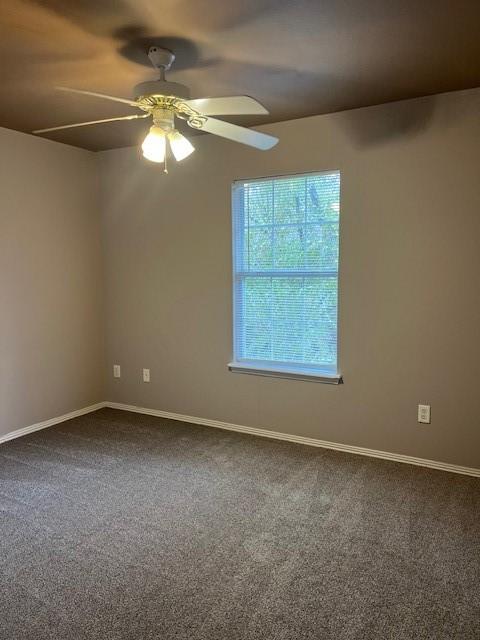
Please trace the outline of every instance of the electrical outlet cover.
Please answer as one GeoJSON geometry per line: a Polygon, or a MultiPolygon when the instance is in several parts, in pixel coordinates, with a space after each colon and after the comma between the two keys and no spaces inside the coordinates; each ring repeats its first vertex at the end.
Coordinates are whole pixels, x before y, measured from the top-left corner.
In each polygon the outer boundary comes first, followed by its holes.
{"type": "Polygon", "coordinates": [[[429,424],[431,420],[430,417],[430,405],[418,405],[418,422],[421,423],[429,424]]]}

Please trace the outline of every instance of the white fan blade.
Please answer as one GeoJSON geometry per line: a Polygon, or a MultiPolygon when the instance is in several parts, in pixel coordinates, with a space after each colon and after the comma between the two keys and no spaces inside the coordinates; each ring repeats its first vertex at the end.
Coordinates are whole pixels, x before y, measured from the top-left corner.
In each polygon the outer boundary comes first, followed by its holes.
{"type": "Polygon", "coordinates": [[[122,103],[127,104],[134,107],[138,107],[138,105],[135,101],[123,98],[115,97],[100,93],[70,88],[64,87],[55,87],[57,90],[74,93],[96,97],[113,101],[122,103]]]}
{"type": "Polygon", "coordinates": [[[98,120],[94,121],[85,122],[65,125],[42,129],[33,131],[34,134],[45,133],[58,130],[67,129],[86,126],[97,124],[106,123],[115,121],[119,121],[139,119],[146,118],[150,116],[150,114],[145,114],[141,115],[135,114],[136,115],[131,115],[98,120]]]}
{"type": "Polygon", "coordinates": [[[187,100],[185,103],[203,115],[227,115],[268,114],[267,110],[263,105],[253,98],[248,96],[229,96],[227,97],[219,97],[187,100]]]}
{"type": "Polygon", "coordinates": [[[278,138],[250,129],[212,118],[207,118],[205,123],[199,129],[231,140],[263,150],[267,150],[278,144],[278,138]]]}

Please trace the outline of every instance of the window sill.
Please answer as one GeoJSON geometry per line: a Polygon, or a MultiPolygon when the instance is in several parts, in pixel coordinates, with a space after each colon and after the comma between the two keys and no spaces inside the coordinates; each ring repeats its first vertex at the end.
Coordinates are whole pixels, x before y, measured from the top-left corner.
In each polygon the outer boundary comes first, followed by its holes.
{"type": "Polygon", "coordinates": [[[283,368],[268,368],[246,363],[232,363],[227,366],[231,372],[238,373],[255,375],[288,379],[308,381],[336,385],[343,383],[341,374],[335,374],[330,372],[314,371],[283,368]]]}

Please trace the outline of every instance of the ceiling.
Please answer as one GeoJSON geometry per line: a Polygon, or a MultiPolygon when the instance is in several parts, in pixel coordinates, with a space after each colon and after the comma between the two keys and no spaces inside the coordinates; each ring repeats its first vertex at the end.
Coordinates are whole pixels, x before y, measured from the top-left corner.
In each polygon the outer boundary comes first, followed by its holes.
{"type": "MultiPolygon", "coordinates": [[[[151,40],[163,44],[174,51],[178,59],[167,79],[189,85],[193,97],[251,94],[265,104],[271,113],[268,117],[236,118],[230,120],[249,126],[265,122],[274,122],[442,92],[480,86],[480,2],[473,0],[236,0],[3,0],[0,9],[0,126],[29,132],[33,129],[133,113],[129,106],[54,90],[59,85],[130,97],[134,84],[156,77],[144,54],[151,40]]],[[[93,150],[106,149],[137,144],[148,125],[139,121],[107,124],[49,134],[52,139],[93,150]]]]}

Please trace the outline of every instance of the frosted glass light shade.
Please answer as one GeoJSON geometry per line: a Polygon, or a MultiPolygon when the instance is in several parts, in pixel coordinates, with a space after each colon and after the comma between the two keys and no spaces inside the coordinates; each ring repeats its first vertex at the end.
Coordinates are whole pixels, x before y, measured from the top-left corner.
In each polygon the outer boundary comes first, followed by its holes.
{"type": "Polygon", "coordinates": [[[168,137],[172,151],[174,156],[177,161],[181,161],[188,156],[195,150],[193,146],[188,139],[179,132],[176,129],[168,133],[168,137]]]}
{"type": "Polygon", "coordinates": [[[153,162],[160,163],[164,162],[166,150],[166,135],[163,129],[157,126],[153,125],[142,144],[143,157],[153,162]]]}

